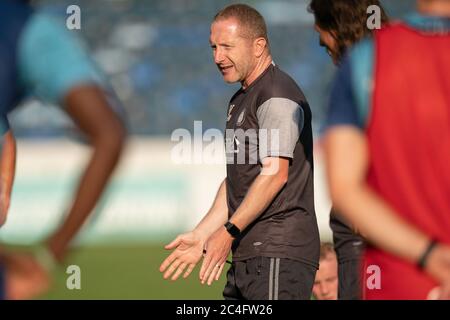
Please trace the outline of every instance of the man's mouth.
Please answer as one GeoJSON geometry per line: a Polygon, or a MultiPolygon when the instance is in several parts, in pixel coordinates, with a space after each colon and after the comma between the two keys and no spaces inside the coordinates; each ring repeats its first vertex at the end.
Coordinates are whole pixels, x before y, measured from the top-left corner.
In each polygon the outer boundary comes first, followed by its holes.
{"type": "Polygon", "coordinates": [[[225,73],[234,66],[229,65],[231,66],[219,66],[219,71],[220,69],[221,73],[225,73]]]}

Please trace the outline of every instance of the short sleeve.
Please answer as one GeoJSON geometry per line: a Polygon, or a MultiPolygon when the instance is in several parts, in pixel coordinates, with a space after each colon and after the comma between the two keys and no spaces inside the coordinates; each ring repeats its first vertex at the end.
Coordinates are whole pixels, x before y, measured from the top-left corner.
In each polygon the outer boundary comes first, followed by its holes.
{"type": "Polygon", "coordinates": [[[326,123],[326,128],[341,125],[351,125],[363,129],[366,127],[370,111],[371,103],[370,104],[373,88],[374,43],[370,38],[362,41],[353,47],[350,52],[344,59],[338,70],[333,83],[332,90],[329,102],[326,123]]]}
{"type": "Polygon", "coordinates": [[[257,113],[258,122],[260,131],[259,154],[260,160],[270,156],[293,158],[294,150],[303,128],[304,118],[303,110],[298,103],[286,98],[271,98],[265,102],[258,108],[257,113]]]}
{"type": "Polygon", "coordinates": [[[353,93],[351,75],[351,66],[348,56],[343,61],[338,70],[333,83],[328,108],[326,123],[326,129],[340,125],[349,125],[362,128],[362,124],[358,118],[358,110],[353,93]]]}

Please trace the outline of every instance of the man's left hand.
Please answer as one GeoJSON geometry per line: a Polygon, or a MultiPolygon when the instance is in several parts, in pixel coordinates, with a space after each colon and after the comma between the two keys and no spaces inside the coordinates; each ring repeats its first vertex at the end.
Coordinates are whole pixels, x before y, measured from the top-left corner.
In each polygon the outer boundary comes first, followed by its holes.
{"type": "Polygon", "coordinates": [[[200,279],[203,285],[206,281],[208,285],[211,285],[213,281],[219,279],[231,249],[233,239],[224,226],[221,226],[216,232],[211,235],[206,244],[206,251],[200,272],[200,279]]]}

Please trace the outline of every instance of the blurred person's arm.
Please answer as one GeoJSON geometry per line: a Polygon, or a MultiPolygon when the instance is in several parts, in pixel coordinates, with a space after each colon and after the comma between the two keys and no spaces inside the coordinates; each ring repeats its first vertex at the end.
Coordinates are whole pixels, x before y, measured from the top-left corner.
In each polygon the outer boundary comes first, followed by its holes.
{"type": "Polygon", "coordinates": [[[94,85],[86,85],[73,88],[66,96],[64,102],[65,109],[74,122],[85,135],[93,148],[91,157],[78,185],[72,205],[65,220],[58,230],[50,236],[47,242],[49,249],[57,260],[61,261],[64,257],[70,243],[82,226],[86,219],[92,211],[103,192],[118,162],[123,148],[126,135],[125,127],[108,103],[105,93],[98,87],[94,85]]]}
{"type": "MultiPolygon", "coordinates": [[[[431,240],[429,236],[408,223],[403,219],[381,198],[367,185],[366,180],[370,156],[364,131],[368,114],[370,91],[364,92],[364,88],[359,88],[361,92],[356,93],[353,85],[366,83],[370,82],[372,75],[371,67],[365,70],[365,78],[353,79],[351,59],[346,58],[341,65],[334,81],[327,118],[327,128],[324,144],[329,188],[334,208],[346,219],[352,224],[353,228],[378,247],[413,263],[417,263],[429,245],[431,240]]],[[[428,273],[441,283],[450,281],[450,247],[439,244],[432,251],[427,260],[425,268],[428,273]]],[[[366,63],[372,59],[373,47],[367,42],[357,47],[359,53],[366,63]]]]}
{"type": "Polygon", "coordinates": [[[364,234],[367,239],[385,250],[402,257],[412,262],[417,261],[429,243],[429,239],[415,228],[403,221],[385,201],[372,191],[366,182],[366,178],[369,159],[366,139],[364,133],[358,129],[348,126],[342,126],[329,129],[324,139],[327,170],[331,199],[334,207],[338,211],[364,234]]]}
{"type": "Polygon", "coordinates": [[[11,130],[8,130],[3,137],[3,141],[2,145],[0,163],[0,226],[2,226],[6,221],[7,216],[10,205],[11,196],[13,185],[15,173],[16,155],[16,142],[13,134],[11,130]]]}
{"type": "MultiPolygon", "coordinates": [[[[414,264],[418,262],[432,240],[420,230],[405,221],[380,197],[366,184],[366,179],[369,161],[369,156],[365,135],[359,129],[348,126],[337,126],[329,129],[325,137],[325,147],[328,179],[331,197],[334,207],[363,233],[367,239],[381,249],[400,257],[414,264]]],[[[450,282],[450,247],[439,243],[429,255],[425,268],[428,273],[441,283],[450,282]]]]}
{"type": "Polygon", "coordinates": [[[165,272],[163,276],[166,279],[173,275],[171,279],[175,280],[186,270],[183,276],[185,279],[191,273],[202,256],[208,239],[217,229],[224,225],[228,218],[227,192],[226,187],[226,181],[223,180],[217,192],[216,196],[210,209],[204,217],[192,231],[178,236],[169,244],[164,249],[171,250],[175,249],[163,262],[160,267],[160,272],[165,272]]]}
{"type": "Polygon", "coordinates": [[[14,137],[10,128],[7,116],[7,110],[16,103],[16,95],[17,91],[16,84],[14,80],[17,71],[15,63],[15,56],[13,50],[5,50],[1,46],[0,55],[0,135],[0,155],[1,159],[0,168],[0,227],[5,223],[9,208],[11,192],[13,184],[15,171],[16,146],[14,137]]]}

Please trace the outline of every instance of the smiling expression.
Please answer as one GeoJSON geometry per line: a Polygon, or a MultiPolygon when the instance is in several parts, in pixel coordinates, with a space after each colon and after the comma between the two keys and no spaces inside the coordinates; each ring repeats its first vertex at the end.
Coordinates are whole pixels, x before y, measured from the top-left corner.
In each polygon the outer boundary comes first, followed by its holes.
{"type": "Polygon", "coordinates": [[[225,82],[230,83],[240,82],[244,83],[255,67],[256,63],[255,55],[253,53],[253,41],[249,38],[244,36],[238,22],[234,18],[215,21],[211,26],[210,43],[213,53],[214,61],[222,75],[225,82]]]}

